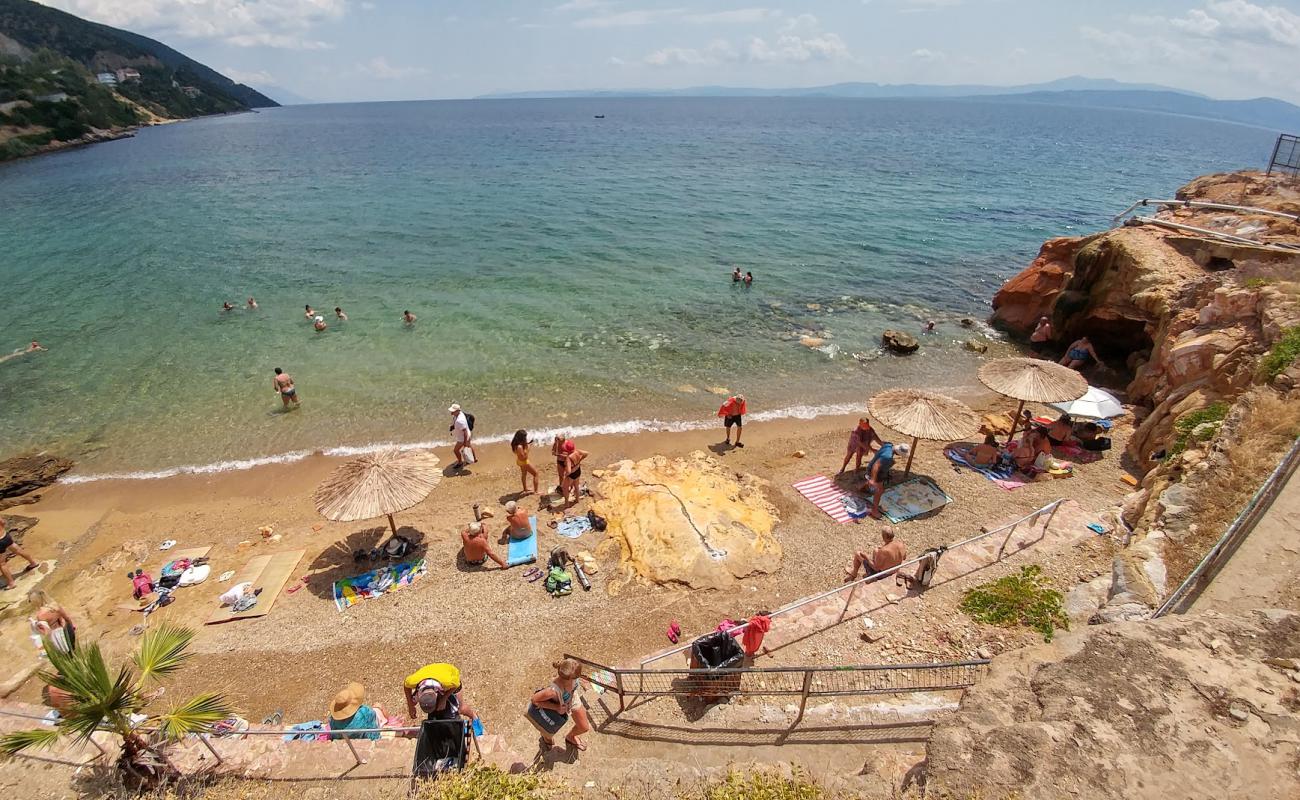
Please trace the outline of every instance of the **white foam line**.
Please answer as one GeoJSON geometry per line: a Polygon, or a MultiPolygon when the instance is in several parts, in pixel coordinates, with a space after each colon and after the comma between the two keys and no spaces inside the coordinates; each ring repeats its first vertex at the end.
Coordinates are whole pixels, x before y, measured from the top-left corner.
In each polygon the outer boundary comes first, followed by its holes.
{"type": "MultiPolygon", "coordinates": [[[[449,447],[452,442],[444,440],[414,442],[383,442],[354,446],[338,446],[314,450],[301,450],[269,456],[221,461],[200,465],[187,465],[157,470],[106,473],[65,476],[59,480],[67,485],[109,480],[153,480],[185,475],[204,475],[246,470],[265,465],[295,463],[316,454],[334,457],[352,457],[374,453],[389,449],[410,450],[449,447]]],[[[718,420],[686,420],[634,419],[601,424],[550,428],[530,431],[531,438],[540,443],[548,443],[556,435],[563,434],[570,438],[604,435],[617,435],[660,432],[680,432],[700,430],[717,426],[718,420]]],[[[784,419],[813,419],[820,416],[862,413],[866,410],[862,404],[845,403],[819,406],[799,405],[782,409],[758,412],[748,415],[749,422],[757,422],[784,419]]],[[[512,432],[476,437],[475,444],[490,444],[508,442],[512,437],[512,432]]]]}

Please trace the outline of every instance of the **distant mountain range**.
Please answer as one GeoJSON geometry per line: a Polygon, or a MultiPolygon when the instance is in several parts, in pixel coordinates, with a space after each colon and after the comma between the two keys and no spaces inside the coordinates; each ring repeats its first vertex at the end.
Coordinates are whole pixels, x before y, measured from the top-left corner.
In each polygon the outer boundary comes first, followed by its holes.
{"type": "Polygon", "coordinates": [[[1193,92],[1164,86],[1073,76],[1048,82],[1013,86],[897,84],[854,82],[811,87],[781,89],[705,86],[663,90],[651,89],[610,89],[513,92],[484,95],[480,99],[662,97],[804,97],[902,99],[956,99],[974,101],[1031,103],[1162,112],[1254,125],[1286,131],[1300,131],[1300,107],[1278,99],[1218,100],[1193,92]]]}

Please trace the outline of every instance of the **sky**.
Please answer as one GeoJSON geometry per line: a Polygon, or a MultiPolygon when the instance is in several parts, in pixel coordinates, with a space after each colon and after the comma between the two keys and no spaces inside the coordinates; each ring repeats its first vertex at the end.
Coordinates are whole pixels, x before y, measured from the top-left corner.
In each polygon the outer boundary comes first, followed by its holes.
{"type": "Polygon", "coordinates": [[[1300,0],[1124,0],[825,0],[757,5],[739,0],[265,0],[41,0],[47,5],[155,38],[233,78],[286,100],[292,95],[318,102],[460,98],[501,91],[609,88],[671,88],[712,85],[782,88],[843,82],[1020,84],[1074,75],[1158,83],[1225,98],[1272,96],[1300,104],[1300,0]]]}

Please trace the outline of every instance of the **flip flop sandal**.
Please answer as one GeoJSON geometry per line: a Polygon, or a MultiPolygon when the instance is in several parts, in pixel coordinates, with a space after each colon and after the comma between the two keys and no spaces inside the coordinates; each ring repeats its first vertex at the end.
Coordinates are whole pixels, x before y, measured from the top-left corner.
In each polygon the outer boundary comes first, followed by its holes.
{"type": "Polygon", "coordinates": [[[306,578],[305,576],[300,579],[301,580],[285,590],[288,594],[292,594],[304,587],[306,584],[306,578]]]}
{"type": "Polygon", "coordinates": [[[535,574],[527,577],[527,578],[530,583],[535,582],[543,577],[543,573],[539,570],[535,570],[535,574]]]}
{"type": "Polygon", "coordinates": [[[234,571],[226,571],[221,574],[218,579],[218,582],[225,582],[231,579],[235,575],[234,571]]]}
{"type": "Polygon", "coordinates": [[[158,549],[163,551],[168,550],[175,546],[177,544],[176,540],[169,540],[171,539],[165,541],[160,544],[158,549]]]}
{"type": "Polygon", "coordinates": [[[281,724],[283,716],[283,711],[278,710],[272,714],[266,717],[262,721],[262,725],[277,725],[281,724]]]}

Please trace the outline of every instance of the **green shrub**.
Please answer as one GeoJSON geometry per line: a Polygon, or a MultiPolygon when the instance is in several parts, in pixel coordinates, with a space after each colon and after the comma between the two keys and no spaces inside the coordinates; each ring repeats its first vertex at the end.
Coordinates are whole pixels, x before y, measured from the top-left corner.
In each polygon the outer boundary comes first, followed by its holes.
{"type": "Polygon", "coordinates": [[[1062,594],[1049,587],[1039,565],[1023,566],[1019,574],[1011,575],[981,585],[967,591],[960,605],[961,610],[979,622],[1005,627],[1020,626],[1030,627],[1042,634],[1045,642],[1052,641],[1055,628],[1068,629],[1068,619],[1063,611],[1062,594]]]}
{"type": "Polygon", "coordinates": [[[798,770],[788,777],[772,772],[760,770],[745,772],[732,770],[721,780],[705,785],[696,792],[682,795],[683,800],[824,800],[830,796],[820,785],[798,770]]]}
{"type": "Polygon", "coordinates": [[[1206,408],[1184,414],[1174,422],[1174,440],[1168,454],[1170,457],[1179,455],[1186,450],[1188,446],[1207,441],[1217,433],[1230,408],[1228,403],[1220,401],[1212,404],[1206,408]]]}
{"type": "Polygon", "coordinates": [[[1265,382],[1270,382],[1281,373],[1290,367],[1300,355],[1300,326],[1285,329],[1280,338],[1263,358],[1260,365],[1260,376],[1265,382]]]}
{"type": "Polygon", "coordinates": [[[1273,278],[1257,277],[1246,279],[1245,284],[1246,288],[1260,288],[1271,285],[1277,282],[1273,278]]]}
{"type": "Polygon", "coordinates": [[[534,773],[511,774],[494,766],[475,764],[462,771],[447,773],[435,779],[420,782],[410,796],[416,800],[480,800],[486,798],[505,800],[548,800],[558,795],[558,789],[553,783],[534,773]]]}

